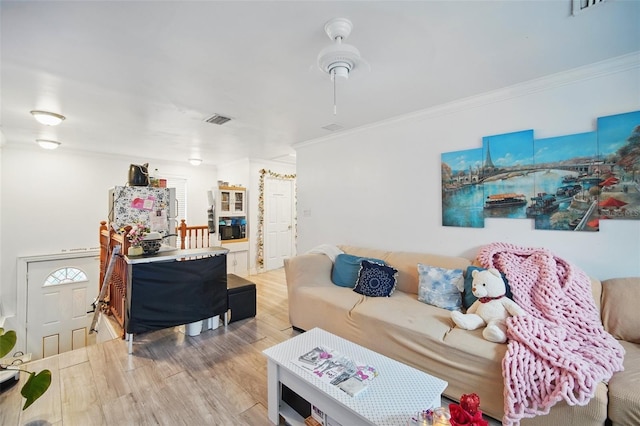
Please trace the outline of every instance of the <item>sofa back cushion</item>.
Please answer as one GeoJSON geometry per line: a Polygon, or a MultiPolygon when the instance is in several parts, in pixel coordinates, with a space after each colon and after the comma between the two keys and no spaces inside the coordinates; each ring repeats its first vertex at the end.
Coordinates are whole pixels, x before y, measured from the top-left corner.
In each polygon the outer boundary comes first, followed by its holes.
{"type": "Polygon", "coordinates": [[[372,257],[383,260],[386,264],[393,267],[398,270],[396,291],[397,290],[407,293],[418,294],[418,271],[417,266],[419,263],[448,269],[460,269],[465,270],[471,263],[469,259],[459,257],[410,252],[394,252],[343,245],[339,246],[344,252],[358,256],[365,257],[372,257]]]}
{"type": "Polygon", "coordinates": [[[356,256],[363,257],[375,258],[383,260],[389,255],[390,251],[375,249],[358,247],[356,246],[342,245],[337,246],[346,253],[356,256]]]}
{"type": "Polygon", "coordinates": [[[640,344],[640,316],[637,311],[640,305],[640,277],[633,278],[617,278],[602,281],[602,292],[601,307],[602,319],[604,327],[613,337],[630,342],[640,344]]]}

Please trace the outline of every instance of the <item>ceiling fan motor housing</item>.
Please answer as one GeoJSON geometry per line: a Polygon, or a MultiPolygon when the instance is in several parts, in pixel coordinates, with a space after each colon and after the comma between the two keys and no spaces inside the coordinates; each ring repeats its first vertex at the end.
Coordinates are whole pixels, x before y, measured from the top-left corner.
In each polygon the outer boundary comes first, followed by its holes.
{"type": "Polygon", "coordinates": [[[319,54],[317,59],[319,68],[323,71],[331,75],[331,78],[340,77],[347,79],[351,70],[355,68],[356,64],[360,61],[361,58],[359,50],[353,46],[342,42],[350,35],[353,26],[350,20],[344,18],[335,18],[326,23],[324,29],[330,39],[335,41],[335,43],[323,49],[319,54]]]}

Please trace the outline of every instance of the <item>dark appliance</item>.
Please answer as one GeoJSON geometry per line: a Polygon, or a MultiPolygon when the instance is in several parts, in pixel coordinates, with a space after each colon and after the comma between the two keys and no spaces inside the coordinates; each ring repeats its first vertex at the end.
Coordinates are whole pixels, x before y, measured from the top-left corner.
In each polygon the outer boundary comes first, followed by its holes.
{"type": "Polygon", "coordinates": [[[129,173],[128,180],[129,186],[149,186],[148,163],[141,165],[130,164],[129,173]]]}
{"type": "Polygon", "coordinates": [[[246,238],[246,217],[220,217],[218,227],[220,238],[222,240],[235,240],[242,239],[246,238]]]}

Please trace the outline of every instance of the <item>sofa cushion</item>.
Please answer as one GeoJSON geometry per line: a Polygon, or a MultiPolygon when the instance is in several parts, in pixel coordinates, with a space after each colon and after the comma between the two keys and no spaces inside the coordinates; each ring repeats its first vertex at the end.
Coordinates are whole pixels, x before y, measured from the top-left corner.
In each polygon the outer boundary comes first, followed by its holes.
{"type": "Polygon", "coordinates": [[[626,352],[624,360],[624,371],[615,373],[609,381],[608,386],[609,406],[608,415],[614,425],[640,425],[640,383],[640,345],[624,341],[620,341],[626,352]]]}
{"type": "Polygon", "coordinates": [[[333,283],[339,286],[353,288],[356,284],[360,270],[362,260],[367,260],[378,263],[384,264],[384,261],[379,259],[362,257],[344,253],[346,254],[339,254],[336,258],[332,270],[331,279],[333,283]]]}
{"type": "Polygon", "coordinates": [[[461,394],[473,391],[479,395],[483,412],[497,418],[502,418],[504,405],[502,392],[496,392],[494,387],[503,385],[502,368],[502,360],[508,348],[507,344],[498,344],[485,340],[482,335],[483,328],[471,331],[455,327],[445,336],[444,346],[448,348],[449,360],[453,368],[447,370],[446,378],[451,389],[447,389],[448,394],[453,393],[452,398],[458,398],[461,394]]]}
{"type": "Polygon", "coordinates": [[[640,344],[640,316],[637,312],[640,305],[640,278],[618,278],[602,281],[602,287],[601,311],[603,324],[606,330],[616,338],[627,341],[640,344]]]}
{"type": "Polygon", "coordinates": [[[441,343],[446,335],[455,324],[451,320],[449,311],[419,302],[416,295],[406,293],[396,290],[389,298],[367,298],[352,309],[351,316],[361,329],[375,331],[367,334],[367,336],[359,336],[359,340],[368,342],[362,345],[373,349],[369,344],[381,343],[381,336],[389,337],[392,341],[396,342],[404,335],[403,348],[397,348],[400,352],[409,350],[406,346],[427,346],[430,352],[431,346],[441,343]]]}
{"type": "Polygon", "coordinates": [[[361,265],[354,291],[367,296],[376,297],[389,297],[393,292],[396,286],[397,280],[397,271],[395,268],[367,260],[363,258],[361,265]]]}
{"type": "Polygon", "coordinates": [[[309,330],[315,327],[319,327],[327,330],[350,329],[350,313],[352,309],[364,300],[365,296],[359,294],[350,289],[329,284],[329,286],[321,287],[298,287],[289,298],[289,314],[291,325],[304,330],[309,330]]]}
{"type": "Polygon", "coordinates": [[[459,269],[448,269],[427,265],[419,264],[417,266],[419,278],[418,300],[428,304],[449,310],[460,310],[462,305],[461,296],[461,291],[463,287],[463,271],[459,269]]]}
{"type": "MultiPolygon", "coordinates": [[[[472,284],[473,280],[472,273],[475,269],[476,270],[482,271],[487,269],[477,266],[468,266],[465,272],[464,283],[464,291],[462,297],[462,304],[466,310],[478,299],[472,294],[472,284]]],[[[505,275],[502,272],[501,275],[505,283],[506,291],[505,295],[512,300],[512,295],[508,281],[505,275]]]]}

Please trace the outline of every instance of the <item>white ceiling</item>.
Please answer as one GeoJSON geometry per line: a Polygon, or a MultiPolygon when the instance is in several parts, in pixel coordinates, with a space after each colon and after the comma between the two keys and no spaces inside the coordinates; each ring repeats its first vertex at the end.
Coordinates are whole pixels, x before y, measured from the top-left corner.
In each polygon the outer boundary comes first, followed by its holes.
{"type": "Polygon", "coordinates": [[[609,0],[590,11],[571,16],[571,0],[529,1],[169,1],[1,1],[1,126],[5,146],[35,146],[35,138],[56,139],[63,143],[59,150],[86,150],[107,153],[126,153],[137,158],[185,161],[190,157],[201,157],[207,164],[221,164],[241,158],[283,159],[293,152],[292,144],[332,134],[322,127],[334,123],[349,129],[640,50],[640,1],[609,0]],[[356,46],[370,65],[370,70],[355,69],[347,82],[337,86],[338,112],[334,117],[331,79],[316,68],[316,58],[321,49],[331,43],[323,29],[325,22],[336,17],[347,17],[355,26],[347,42],[356,46]],[[54,110],[68,118],[56,128],[38,125],[28,112],[34,109],[54,110]],[[234,120],[219,127],[202,121],[217,112],[234,120]]]}

